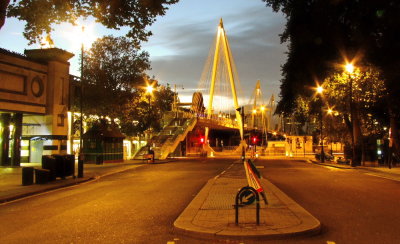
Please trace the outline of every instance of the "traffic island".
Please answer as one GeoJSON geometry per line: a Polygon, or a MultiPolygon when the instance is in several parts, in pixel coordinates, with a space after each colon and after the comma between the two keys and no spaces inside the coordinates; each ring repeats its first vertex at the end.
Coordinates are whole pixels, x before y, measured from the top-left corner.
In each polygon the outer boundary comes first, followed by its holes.
{"type": "Polygon", "coordinates": [[[211,179],[203,188],[177,219],[174,224],[177,231],[183,234],[200,238],[221,238],[244,239],[248,238],[253,239],[279,239],[302,235],[314,235],[320,232],[321,225],[319,221],[308,212],[276,187],[266,179],[261,179],[268,201],[268,206],[260,200],[260,217],[258,226],[256,220],[256,204],[243,207],[240,209],[239,224],[236,224],[235,215],[235,197],[239,189],[247,183],[243,170],[243,164],[236,164],[224,173],[215,179],[211,179]]]}

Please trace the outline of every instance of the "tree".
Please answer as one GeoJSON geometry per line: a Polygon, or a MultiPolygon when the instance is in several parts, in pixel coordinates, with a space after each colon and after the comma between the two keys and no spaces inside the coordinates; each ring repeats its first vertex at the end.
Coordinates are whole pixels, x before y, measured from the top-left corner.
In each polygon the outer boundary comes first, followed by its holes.
{"type": "Polygon", "coordinates": [[[297,1],[287,0],[262,0],[275,11],[281,11],[286,15],[287,21],[286,28],[281,37],[281,42],[289,42],[288,58],[282,69],[281,100],[278,105],[278,112],[291,113],[294,105],[293,100],[298,93],[307,94],[305,87],[316,80],[322,80],[329,76],[336,64],[341,63],[345,60],[362,63],[370,63],[378,68],[387,88],[389,96],[388,110],[390,118],[394,145],[398,153],[400,149],[399,139],[400,99],[400,86],[398,86],[400,63],[400,37],[398,33],[400,5],[399,1],[391,0],[373,1],[375,0],[355,1],[302,0],[297,1]]]}
{"type": "Polygon", "coordinates": [[[347,27],[337,20],[337,13],[341,11],[343,6],[334,1],[316,0],[318,1],[304,0],[299,1],[279,0],[263,0],[276,11],[282,11],[286,16],[287,21],[285,29],[281,36],[281,43],[288,42],[288,56],[286,61],[282,68],[282,75],[280,96],[281,98],[278,104],[277,113],[283,113],[288,114],[292,113],[295,105],[295,99],[298,95],[313,96],[309,88],[318,81],[322,81],[335,67],[331,64],[336,62],[341,55],[339,47],[344,45],[342,38],[347,32],[347,27]]]}
{"type": "Polygon", "coordinates": [[[145,131],[150,128],[155,131],[159,131],[161,128],[161,124],[162,118],[166,111],[171,111],[173,100],[175,93],[171,89],[169,85],[165,86],[156,84],[158,83],[153,78],[151,81],[155,89],[151,95],[147,93],[143,85],[142,89],[135,90],[135,95],[133,96],[131,101],[125,104],[125,112],[121,118],[121,127],[123,132],[128,135],[134,135],[141,134],[145,131]]]}
{"type": "Polygon", "coordinates": [[[340,114],[347,127],[349,135],[353,134],[355,147],[361,153],[357,153],[354,160],[357,162],[361,161],[361,156],[365,157],[365,152],[363,143],[366,136],[382,135],[384,127],[388,125],[388,117],[385,113],[387,105],[385,102],[387,97],[387,90],[378,70],[371,66],[367,66],[360,68],[356,68],[352,75],[340,71],[326,79],[323,84],[326,91],[325,102],[334,107],[334,110],[340,114]],[[354,112],[352,113],[350,105],[350,98],[354,106],[354,112]]]}
{"type": "Polygon", "coordinates": [[[164,15],[169,5],[177,3],[180,0],[115,0],[111,1],[97,0],[70,0],[66,1],[56,0],[22,0],[10,2],[10,0],[1,1],[0,8],[0,24],[4,22],[6,17],[5,10],[8,7],[7,17],[14,17],[26,22],[24,36],[28,40],[30,44],[37,42],[44,33],[50,34],[54,29],[53,24],[58,24],[64,22],[75,24],[78,18],[82,17],[85,18],[92,16],[98,22],[108,28],[118,30],[122,27],[130,27],[127,37],[131,38],[137,47],[141,41],[146,41],[151,32],[145,30],[145,28],[153,23],[156,17],[164,15]]]}
{"type": "Polygon", "coordinates": [[[368,4],[364,6],[361,12],[353,11],[358,15],[353,16],[353,21],[356,21],[357,25],[355,29],[357,36],[357,41],[364,47],[366,59],[381,70],[381,75],[387,88],[388,94],[388,112],[390,119],[390,126],[392,133],[393,147],[398,156],[400,153],[400,137],[399,133],[400,109],[400,87],[398,84],[400,77],[400,62],[399,58],[400,52],[400,35],[398,35],[398,28],[400,25],[400,20],[399,16],[400,10],[400,2],[393,0],[386,0],[384,1],[368,1],[368,4]]]}
{"type": "Polygon", "coordinates": [[[7,8],[9,4],[10,0],[2,0],[4,1],[0,1],[0,30],[5,23],[5,21],[7,10],[7,8]]]}
{"type": "Polygon", "coordinates": [[[149,56],[147,52],[139,52],[130,40],[125,37],[120,37],[106,36],[93,43],[92,48],[85,53],[83,65],[84,95],[85,99],[84,106],[84,112],[88,114],[94,114],[100,116],[108,116],[112,118],[119,118],[123,112],[125,104],[131,101],[139,85],[143,84],[143,77],[146,76],[145,71],[150,69],[149,56]]]}
{"type": "Polygon", "coordinates": [[[304,128],[302,127],[307,126],[305,129],[301,134],[307,134],[309,128],[308,127],[308,126],[310,122],[310,117],[311,112],[310,103],[311,102],[309,97],[299,95],[295,100],[295,104],[296,104],[293,112],[293,116],[295,120],[295,123],[298,123],[298,127],[300,128],[304,128]]]}

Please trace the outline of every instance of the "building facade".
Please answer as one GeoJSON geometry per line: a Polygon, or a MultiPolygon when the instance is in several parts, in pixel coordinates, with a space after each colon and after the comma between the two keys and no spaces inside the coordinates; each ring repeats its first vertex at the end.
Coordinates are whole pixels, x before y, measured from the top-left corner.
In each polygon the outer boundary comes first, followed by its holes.
{"type": "Polygon", "coordinates": [[[67,154],[68,125],[67,114],[69,107],[69,92],[70,84],[69,69],[70,65],[68,60],[74,56],[72,53],[56,48],[49,49],[39,49],[25,50],[25,55],[14,53],[0,48],[0,161],[0,165],[9,166],[19,166],[21,162],[41,162],[42,155],[59,154],[67,154]]]}

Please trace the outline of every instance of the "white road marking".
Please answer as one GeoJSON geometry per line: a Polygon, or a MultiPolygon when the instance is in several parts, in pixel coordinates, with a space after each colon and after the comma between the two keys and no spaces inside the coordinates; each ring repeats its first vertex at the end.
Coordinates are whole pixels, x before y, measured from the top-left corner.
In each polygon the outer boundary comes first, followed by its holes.
{"type": "Polygon", "coordinates": [[[373,176],[386,179],[397,181],[400,181],[399,179],[393,178],[388,176],[384,176],[372,173],[364,173],[367,175],[373,176]]]}
{"type": "Polygon", "coordinates": [[[327,241],[327,244],[337,244],[335,242],[331,241],[327,241]]]}
{"type": "Polygon", "coordinates": [[[175,244],[175,242],[173,241],[168,241],[167,244],[175,244]]]}

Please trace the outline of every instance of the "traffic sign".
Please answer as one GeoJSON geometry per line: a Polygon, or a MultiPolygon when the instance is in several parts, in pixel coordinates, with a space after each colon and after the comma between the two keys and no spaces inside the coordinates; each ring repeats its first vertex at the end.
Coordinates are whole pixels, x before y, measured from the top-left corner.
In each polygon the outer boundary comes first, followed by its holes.
{"type": "Polygon", "coordinates": [[[246,188],[242,188],[242,189],[239,193],[239,199],[241,204],[248,205],[252,204],[256,199],[256,193],[250,189],[246,188]]]}

